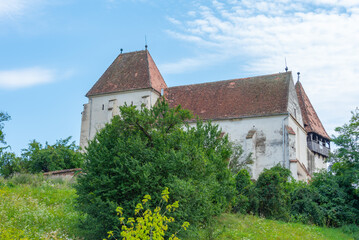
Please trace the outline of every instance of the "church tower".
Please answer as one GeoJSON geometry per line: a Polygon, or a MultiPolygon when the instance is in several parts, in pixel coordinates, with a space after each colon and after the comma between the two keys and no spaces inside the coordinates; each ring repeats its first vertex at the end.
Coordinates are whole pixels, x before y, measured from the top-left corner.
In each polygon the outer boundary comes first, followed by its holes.
{"type": "Polygon", "coordinates": [[[299,79],[296,84],[296,90],[300,107],[302,114],[304,127],[307,134],[307,147],[308,170],[311,175],[319,169],[327,168],[325,161],[328,157],[330,152],[330,138],[322,124],[314,108],[305,92],[303,87],[299,79]]]}
{"type": "Polygon", "coordinates": [[[82,113],[82,118],[80,142],[80,147],[84,150],[87,145],[89,140],[92,140],[98,130],[102,128],[111,120],[114,115],[118,115],[119,111],[118,107],[125,104],[139,106],[144,105],[149,108],[153,106],[161,95],[161,90],[167,88],[167,86],[150,54],[147,50],[132,52],[122,53],[117,57],[86,95],[89,100],[87,104],[84,104],[84,109],[82,113]]]}

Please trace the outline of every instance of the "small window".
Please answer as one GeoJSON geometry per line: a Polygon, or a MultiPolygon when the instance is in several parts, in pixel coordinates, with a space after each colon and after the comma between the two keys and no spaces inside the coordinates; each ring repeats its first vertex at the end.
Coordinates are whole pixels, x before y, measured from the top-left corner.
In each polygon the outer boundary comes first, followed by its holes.
{"type": "Polygon", "coordinates": [[[109,111],[113,109],[115,104],[116,104],[115,101],[116,103],[116,99],[111,99],[110,101],[109,99],[108,105],[108,109],[109,111]]]}
{"type": "Polygon", "coordinates": [[[102,110],[104,110],[104,104],[102,104],[102,110]]]}
{"type": "Polygon", "coordinates": [[[294,117],[297,118],[297,111],[295,107],[294,110],[294,117]]]}

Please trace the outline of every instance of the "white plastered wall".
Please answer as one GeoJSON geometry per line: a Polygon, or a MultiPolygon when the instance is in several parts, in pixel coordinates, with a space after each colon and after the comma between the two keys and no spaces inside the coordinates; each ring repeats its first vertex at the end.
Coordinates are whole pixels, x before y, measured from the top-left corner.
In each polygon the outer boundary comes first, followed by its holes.
{"type": "Polygon", "coordinates": [[[87,145],[88,141],[93,139],[97,131],[104,127],[106,123],[110,122],[112,117],[119,114],[119,107],[125,104],[130,105],[132,104],[140,108],[142,104],[149,108],[153,106],[156,102],[160,95],[152,89],[140,89],[142,90],[137,90],[113,93],[109,94],[97,95],[89,97],[89,103],[84,104],[84,110],[82,113],[82,121],[81,128],[80,145],[83,150],[87,145]]]}
{"type": "Polygon", "coordinates": [[[228,120],[217,120],[213,121],[214,124],[218,124],[222,130],[224,132],[228,134],[231,141],[239,142],[243,147],[245,156],[251,153],[254,161],[251,174],[253,178],[257,179],[260,173],[266,168],[268,169],[278,164],[284,165],[285,161],[289,161],[287,148],[285,145],[283,153],[283,124],[287,125],[287,115],[275,115],[277,116],[255,117],[238,119],[228,120]],[[248,134],[252,130],[256,131],[252,136],[247,138],[248,134]]]}

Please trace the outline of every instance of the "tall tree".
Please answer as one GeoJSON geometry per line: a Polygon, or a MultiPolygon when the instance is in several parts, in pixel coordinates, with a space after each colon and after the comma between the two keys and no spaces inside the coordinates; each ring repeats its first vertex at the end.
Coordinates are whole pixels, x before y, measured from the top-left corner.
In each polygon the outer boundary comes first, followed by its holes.
{"type": "MultiPolygon", "coordinates": [[[[6,145],[5,137],[5,135],[3,131],[4,126],[4,122],[10,120],[10,116],[6,113],[2,112],[0,112],[0,144],[5,145],[6,145]]],[[[0,145],[0,155],[2,151],[6,147],[0,145]]]]}
{"type": "MultiPolygon", "coordinates": [[[[90,234],[85,239],[100,239],[109,230],[113,230],[118,224],[115,209],[118,204],[126,210],[133,209],[145,194],[150,194],[155,202],[160,200],[160,196],[155,194],[161,191],[164,187],[168,187],[174,199],[179,200],[181,206],[174,214],[177,223],[188,221],[193,225],[202,223],[206,224],[211,217],[221,212],[232,198],[234,190],[234,183],[231,179],[231,174],[227,167],[231,149],[227,136],[221,137],[221,132],[218,126],[198,121],[196,127],[191,127],[185,122],[193,117],[188,111],[180,108],[170,108],[167,102],[161,100],[150,110],[146,108],[138,109],[133,106],[126,106],[120,107],[120,116],[115,116],[95,137],[89,144],[87,151],[84,172],[78,179],[78,195],[79,209],[86,214],[87,218],[84,225],[90,234]]],[[[132,213],[124,211],[124,215],[132,213]]]]}
{"type": "Polygon", "coordinates": [[[332,139],[332,140],[338,147],[334,152],[332,156],[329,160],[332,164],[332,169],[336,174],[345,175],[351,178],[352,183],[358,183],[359,177],[359,108],[357,108],[352,112],[352,116],[348,123],[343,125],[342,127],[338,127],[334,130],[339,134],[332,139]]]}

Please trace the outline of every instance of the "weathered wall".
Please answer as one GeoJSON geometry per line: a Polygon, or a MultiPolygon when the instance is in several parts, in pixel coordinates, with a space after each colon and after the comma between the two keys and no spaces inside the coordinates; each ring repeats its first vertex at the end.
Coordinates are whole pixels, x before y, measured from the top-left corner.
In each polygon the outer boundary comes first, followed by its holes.
{"type": "Polygon", "coordinates": [[[153,90],[149,89],[145,89],[141,90],[137,90],[108,94],[93,96],[89,97],[89,103],[84,105],[84,110],[82,113],[81,136],[80,137],[80,146],[84,149],[87,145],[88,140],[92,140],[97,131],[104,127],[106,123],[110,122],[113,116],[118,115],[119,113],[118,107],[124,105],[126,102],[129,106],[132,104],[139,107],[144,104],[148,107],[152,107],[158,99],[159,94],[153,90]]]}
{"type": "Polygon", "coordinates": [[[265,168],[270,168],[279,163],[283,164],[286,158],[288,160],[287,151],[283,152],[283,119],[286,126],[286,115],[278,115],[276,116],[258,117],[229,120],[212,121],[221,127],[223,132],[228,133],[230,140],[239,142],[242,146],[246,155],[251,153],[254,161],[252,168],[252,177],[256,179],[263,170],[265,168]]]}

